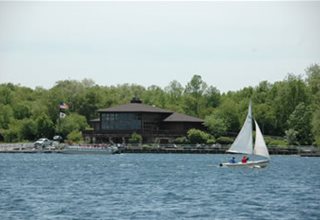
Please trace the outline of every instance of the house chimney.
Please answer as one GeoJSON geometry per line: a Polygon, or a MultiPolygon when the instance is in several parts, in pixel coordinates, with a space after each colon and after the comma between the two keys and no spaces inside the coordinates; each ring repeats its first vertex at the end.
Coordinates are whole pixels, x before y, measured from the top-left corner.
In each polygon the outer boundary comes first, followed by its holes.
{"type": "Polygon", "coordinates": [[[134,96],[130,102],[131,103],[139,103],[139,104],[143,102],[139,99],[139,98],[135,96],[135,98],[134,96]]]}

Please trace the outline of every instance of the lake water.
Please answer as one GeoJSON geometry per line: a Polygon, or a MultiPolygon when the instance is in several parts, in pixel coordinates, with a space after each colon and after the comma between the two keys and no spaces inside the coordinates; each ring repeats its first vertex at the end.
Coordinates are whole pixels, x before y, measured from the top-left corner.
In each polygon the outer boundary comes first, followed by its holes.
{"type": "Polygon", "coordinates": [[[170,154],[131,154],[109,155],[74,155],[52,154],[0,154],[0,219],[153,219],[297,219],[320,219],[320,158],[305,158],[294,156],[273,156],[271,164],[265,169],[239,169],[221,168],[217,166],[220,162],[230,159],[228,155],[170,154]]]}

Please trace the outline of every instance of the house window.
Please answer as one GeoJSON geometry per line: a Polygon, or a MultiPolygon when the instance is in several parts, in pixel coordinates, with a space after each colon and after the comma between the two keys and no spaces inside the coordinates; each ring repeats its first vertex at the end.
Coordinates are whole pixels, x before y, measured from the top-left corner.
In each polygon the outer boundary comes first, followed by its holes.
{"type": "Polygon", "coordinates": [[[137,130],[141,129],[141,115],[137,113],[101,113],[101,128],[104,130],[137,130]]]}

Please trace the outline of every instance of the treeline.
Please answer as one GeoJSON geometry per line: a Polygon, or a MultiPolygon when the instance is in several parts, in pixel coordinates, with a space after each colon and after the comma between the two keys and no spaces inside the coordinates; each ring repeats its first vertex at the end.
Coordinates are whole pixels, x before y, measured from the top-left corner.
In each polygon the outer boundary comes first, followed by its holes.
{"type": "Polygon", "coordinates": [[[170,82],[168,86],[164,88],[154,85],[148,87],[132,84],[125,84],[114,86],[102,86],[89,79],[85,79],[81,81],[70,80],[58,81],[55,86],[50,89],[46,89],[39,87],[33,89],[9,83],[0,85],[0,140],[7,142],[32,141],[41,137],[47,137],[52,138],[55,134],[59,134],[68,139],[75,141],[81,141],[81,131],[89,128],[88,121],[98,117],[97,110],[115,105],[127,103],[135,96],[139,97],[144,103],[202,118],[204,119],[210,133],[216,138],[235,135],[240,129],[246,115],[249,100],[252,99],[254,117],[259,123],[263,133],[268,136],[280,136],[290,145],[320,145],[320,67],[317,63],[307,68],[304,75],[296,75],[290,74],[282,81],[271,83],[264,81],[255,87],[247,87],[238,91],[222,93],[215,87],[204,82],[200,75],[194,75],[190,81],[184,86],[176,80],[170,82]],[[62,101],[70,105],[65,118],[59,118],[59,105],[62,101]]]}

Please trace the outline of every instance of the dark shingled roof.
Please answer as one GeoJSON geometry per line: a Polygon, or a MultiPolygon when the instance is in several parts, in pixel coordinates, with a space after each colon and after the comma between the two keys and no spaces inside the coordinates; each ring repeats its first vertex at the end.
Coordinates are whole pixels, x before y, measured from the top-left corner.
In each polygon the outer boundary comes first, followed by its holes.
{"type": "Polygon", "coordinates": [[[104,109],[99,109],[98,112],[140,112],[157,113],[172,113],[172,111],[167,110],[140,103],[130,103],[128,104],[120,105],[104,109]]]}
{"type": "Polygon", "coordinates": [[[169,116],[165,119],[164,118],[164,122],[196,122],[203,123],[204,121],[204,120],[194,117],[179,113],[174,112],[174,113],[169,116]]]}

